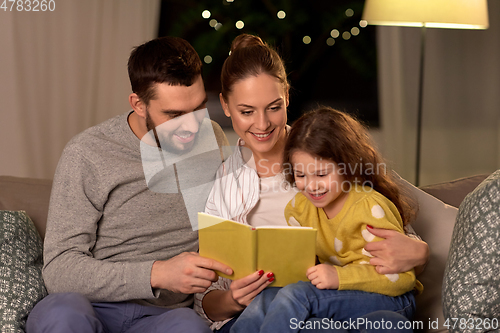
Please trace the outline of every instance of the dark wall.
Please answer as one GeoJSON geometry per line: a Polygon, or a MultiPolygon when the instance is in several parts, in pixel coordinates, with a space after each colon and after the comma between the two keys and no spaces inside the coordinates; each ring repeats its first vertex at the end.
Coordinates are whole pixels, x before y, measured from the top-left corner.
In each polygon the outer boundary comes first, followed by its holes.
{"type": "Polygon", "coordinates": [[[376,63],[375,28],[371,26],[363,28],[359,26],[364,0],[326,0],[306,2],[302,0],[261,1],[253,0],[235,0],[231,2],[224,0],[182,0],[162,0],[159,36],[172,35],[184,38],[194,46],[203,61],[208,54],[212,59],[211,63],[204,63],[204,74],[207,90],[220,92],[219,74],[223,63],[228,54],[232,40],[241,33],[249,33],[258,35],[264,40],[275,47],[284,59],[292,88],[290,97],[289,116],[291,123],[304,111],[318,104],[331,106],[357,115],[370,126],[378,126],[377,76],[376,63]],[[346,40],[341,37],[344,32],[350,32],[353,27],[357,27],[361,33],[346,40]],[[337,29],[341,35],[333,39],[330,33],[333,29],[337,29]],[[214,19],[220,24],[217,30],[208,24],[214,19]],[[211,16],[207,19],[202,17],[203,10],[210,10],[211,16]],[[282,9],[286,14],[285,19],[278,19],[277,14],[282,9]],[[240,20],[244,22],[243,29],[237,29],[235,23],[240,20]],[[304,35],[312,39],[308,45],[303,42],[304,35]],[[335,42],[332,46],[327,45],[328,38],[335,42]],[[346,14],[347,9],[352,9],[354,15],[346,14]]]}

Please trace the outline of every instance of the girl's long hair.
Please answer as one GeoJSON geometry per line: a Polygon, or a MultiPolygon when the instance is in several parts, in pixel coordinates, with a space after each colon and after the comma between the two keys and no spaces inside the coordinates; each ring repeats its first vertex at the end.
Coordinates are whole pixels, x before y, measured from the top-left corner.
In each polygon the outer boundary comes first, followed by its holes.
{"type": "Polygon", "coordinates": [[[283,167],[289,169],[285,172],[287,181],[293,184],[294,180],[293,165],[291,161],[292,155],[299,150],[319,158],[333,161],[340,167],[336,170],[352,185],[357,184],[368,184],[391,201],[397,208],[405,225],[413,220],[415,213],[413,200],[399,189],[385,163],[370,140],[367,129],[358,121],[348,114],[326,107],[321,107],[303,115],[294,122],[285,145],[283,167]]]}

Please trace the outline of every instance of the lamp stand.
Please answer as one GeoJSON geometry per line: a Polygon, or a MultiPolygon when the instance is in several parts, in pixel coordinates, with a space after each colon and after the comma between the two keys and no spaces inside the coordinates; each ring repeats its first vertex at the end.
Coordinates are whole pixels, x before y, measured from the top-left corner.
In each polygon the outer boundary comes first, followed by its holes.
{"type": "Polygon", "coordinates": [[[420,175],[421,143],[422,121],[423,99],[424,76],[425,56],[426,30],[425,22],[421,29],[421,36],[420,59],[419,86],[418,97],[417,122],[417,127],[416,158],[415,173],[416,171],[415,180],[415,186],[419,186],[420,180],[420,175]]]}

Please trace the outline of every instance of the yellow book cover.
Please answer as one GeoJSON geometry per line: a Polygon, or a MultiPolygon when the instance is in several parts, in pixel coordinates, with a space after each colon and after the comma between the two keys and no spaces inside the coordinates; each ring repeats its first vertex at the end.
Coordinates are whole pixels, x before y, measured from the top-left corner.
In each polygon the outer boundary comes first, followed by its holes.
{"type": "Polygon", "coordinates": [[[211,258],[230,266],[233,270],[233,274],[229,276],[220,272],[217,273],[222,276],[233,280],[241,278],[261,269],[267,272],[273,272],[276,280],[270,285],[279,287],[300,281],[309,281],[306,276],[307,269],[315,265],[315,252],[316,230],[308,227],[265,226],[253,227],[229,220],[203,213],[198,213],[199,251],[201,256],[211,258]]]}

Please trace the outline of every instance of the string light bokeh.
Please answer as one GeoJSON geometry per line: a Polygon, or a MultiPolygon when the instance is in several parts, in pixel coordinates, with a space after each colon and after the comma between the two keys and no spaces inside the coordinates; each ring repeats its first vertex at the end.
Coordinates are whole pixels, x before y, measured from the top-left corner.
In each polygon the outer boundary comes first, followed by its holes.
{"type": "Polygon", "coordinates": [[[378,104],[377,97],[375,35],[373,28],[361,19],[364,0],[319,0],[307,4],[299,0],[270,0],[261,2],[246,0],[219,1],[207,0],[163,0],[159,35],[174,35],[182,37],[190,41],[199,53],[204,65],[204,75],[207,89],[216,91],[220,89],[219,76],[223,61],[228,55],[231,42],[236,36],[242,33],[256,34],[275,47],[285,60],[287,70],[292,88],[291,93],[290,116],[292,120],[315,101],[358,114],[360,118],[371,125],[378,126],[378,104]]]}

